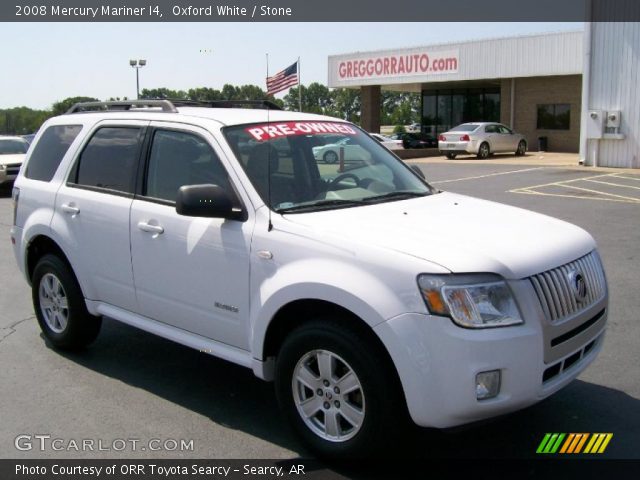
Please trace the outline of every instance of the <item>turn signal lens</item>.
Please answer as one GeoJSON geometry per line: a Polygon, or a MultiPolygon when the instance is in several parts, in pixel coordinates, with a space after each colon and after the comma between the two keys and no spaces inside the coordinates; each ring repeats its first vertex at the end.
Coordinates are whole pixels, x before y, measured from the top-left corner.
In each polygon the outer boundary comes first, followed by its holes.
{"type": "Polygon", "coordinates": [[[470,139],[469,135],[465,134],[460,137],[460,141],[470,141],[470,139]]]}

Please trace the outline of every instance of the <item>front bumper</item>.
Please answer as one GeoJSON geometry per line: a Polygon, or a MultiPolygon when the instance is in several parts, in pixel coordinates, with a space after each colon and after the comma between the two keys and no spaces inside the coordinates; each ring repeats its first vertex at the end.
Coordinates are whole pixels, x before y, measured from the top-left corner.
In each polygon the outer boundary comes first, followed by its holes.
{"type": "Polygon", "coordinates": [[[11,164],[9,165],[0,165],[0,184],[13,181],[17,178],[21,165],[19,164],[11,164]]]}
{"type": "Polygon", "coordinates": [[[375,330],[387,348],[397,369],[404,391],[409,412],[415,424],[426,427],[448,428],[504,414],[524,408],[537,402],[560,390],[578,376],[596,357],[602,346],[607,312],[605,308],[602,319],[584,334],[572,348],[561,357],[545,362],[545,336],[542,319],[533,314],[522,326],[476,330],[458,327],[448,318],[415,313],[403,314],[377,326],[375,330]],[[501,370],[501,390],[496,397],[485,400],[476,400],[476,374],[493,370],[501,370]],[[550,377],[549,368],[559,363],[563,368],[550,377]]]}

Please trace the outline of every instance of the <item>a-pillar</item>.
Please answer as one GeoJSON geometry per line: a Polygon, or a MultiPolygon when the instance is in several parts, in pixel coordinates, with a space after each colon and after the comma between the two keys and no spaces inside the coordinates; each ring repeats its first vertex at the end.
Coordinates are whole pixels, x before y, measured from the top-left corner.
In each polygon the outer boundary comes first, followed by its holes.
{"type": "Polygon", "coordinates": [[[380,86],[363,86],[361,89],[361,127],[369,132],[376,133],[380,132],[381,112],[381,91],[380,86]]]}

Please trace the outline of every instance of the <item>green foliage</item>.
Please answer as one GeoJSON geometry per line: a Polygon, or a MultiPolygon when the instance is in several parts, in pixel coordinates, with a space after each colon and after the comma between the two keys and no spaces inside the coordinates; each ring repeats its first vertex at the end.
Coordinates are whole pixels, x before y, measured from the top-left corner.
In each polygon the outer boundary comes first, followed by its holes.
{"type": "Polygon", "coordinates": [[[49,111],[39,110],[33,110],[27,107],[17,107],[9,109],[0,109],[0,134],[21,135],[33,133],[38,130],[41,124],[53,114],[49,111]]]}
{"type": "MultiPolygon", "coordinates": [[[[141,98],[187,99],[204,101],[227,100],[271,100],[286,110],[299,111],[299,88],[301,89],[302,105],[302,112],[323,114],[359,123],[361,114],[361,98],[359,89],[340,88],[331,90],[322,84],[315,82],[306,86],[292,87],[282,99],[267,96],[266,91],[255,85],[246,85],[236,86],[226,83],[221,90],[207,87],[192,88],[186,91],[161,87],[141,90],[141,98]]],[[[53,104],[51,110],[34,110],[26,107],[22,107],[0,110],[0,133],[13,134],[23,134],[35,132],[45,120],[52,116],[65,113],[74,103],[99,100],[91,97],[79,96],[64,99],[53,104]]],[[[398,127],[419,121],[420,95],[416,93],[393,92],[383,91],[381,95],[381,124],[386,125],[394,124],[398,127]]],[[[120,97],[110,97],[109,101],[120,101],[120,97]]],[[[128,100],[125,96],[122,100],[128,100]]]]}
{"type": "Polygon", "coordinates": [[[393,133],[406,133],[406,129],[404,125],[402,124],[398,124],[394,126],[393,133]]]}

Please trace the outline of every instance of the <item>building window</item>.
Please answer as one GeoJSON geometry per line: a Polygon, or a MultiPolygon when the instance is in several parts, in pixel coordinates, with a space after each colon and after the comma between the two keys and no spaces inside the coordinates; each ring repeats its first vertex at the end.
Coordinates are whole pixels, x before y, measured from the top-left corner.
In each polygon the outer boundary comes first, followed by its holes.
{"type": "Polygon", "coordinates": [[[546,104],[537,106],[537,129],[560,130],[570,130],[570,104],[546,104]]]}
{"type": "Polygon", "coordinates": [[[478,88],[423,91],[422,118],[422,131],[434,136],[462,123],[478,121],[500,122],[500,89],[495,87],[489,88],[478,88]]]}

